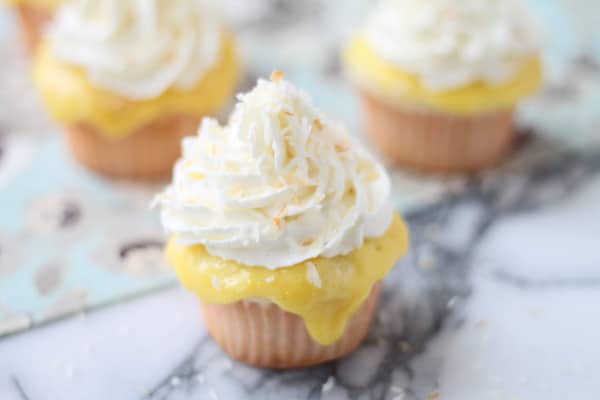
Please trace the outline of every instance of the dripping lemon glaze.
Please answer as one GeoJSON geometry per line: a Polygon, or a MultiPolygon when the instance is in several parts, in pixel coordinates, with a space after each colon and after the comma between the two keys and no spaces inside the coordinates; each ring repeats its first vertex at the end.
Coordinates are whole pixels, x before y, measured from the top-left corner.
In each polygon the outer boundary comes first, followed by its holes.
{"type": "Polygon", "coordinates": [[[221,59],[201,80],[194,89],[186,91],[170,89],[158,97],[146,100],[130,100],[93,86],[89,83],[83,70],[63,63],[53,57],[49,43],[44,44],[37,55],[33,70],[33,77],[52,116],[58,121],[65,124],[84,122],[96,127],[108,138],[117,139],[124,137],[146,124],[163,115],[178,114],[187,114],[199,117],[216,113],[226,104],[234,90],[238,80],[239,64],[233,39],[230,34],[224,42],[221,59]]]}
{"type": "Polygon", "coordinates": [[[263,299],[273,302],[283,309],[303,318],[306,328],[315,341],[324,345],[333,343],[342,336],[348,321],[368,296],[373,285],[385,277],[399,258],[408,250],[408,230],[401,218],[395,214],[391,226],[382,237],[365,239],[363,246],[346,255],[341,255],[330,258],[318,257],[287,267],[274,270],[260,267],[252,267],[210,255],[202,245],[184,246],[177,245],[174,236],[168,243],[166,253],[168,261],[174,268],[183,285],[206,303],[227,304],[246,299],[263,299]],[[315,283],[313,267],[317,270],[319,279],[315,283]]]}
{"type": "Polygon", "coordinates": [[[522,98],[531,94],[540,86],[542,78],[541,64],[538,58],[534,57],[524,62],[523,67],[514,77],[504,84],[494,85],[483,82],[476,82],[462,88],[443,91],[432,91],[423,85],[418,77],[384,61],[372,49],[364,36],[358,36],[344,51],[345,66],[349,75],[362,87],[392,104],[404,105],[408,104],[423,105],[444,112],[462,115],[485,112],[505,108],[510,108],[522,98]]]}

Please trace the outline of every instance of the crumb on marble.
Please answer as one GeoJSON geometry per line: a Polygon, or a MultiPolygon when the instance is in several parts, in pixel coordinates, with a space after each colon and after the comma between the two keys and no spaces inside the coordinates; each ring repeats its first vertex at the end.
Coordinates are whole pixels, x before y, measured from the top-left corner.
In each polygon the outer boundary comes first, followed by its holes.
{"type": "Polygon", "coordinates": [[[428,399],[428,400],[432,400],[439,399],[441,396],[439,392],[433,392],[429,394],[428,399]]]}
{"type": "Polygon", "coordinates": [[[542,313],[542,311],[540,309],[534,308],[530,310],[530,314],[533,318],[537,318],[541,317],[542,313]]]}
{"type": "Polygon", "coordinates": [[[430,224],[425,226],[423,230],[424,230],[424,236],[430,239],[434,239],[437,238],[440,234],[442,230],[441,226],[439,224],[435,223],[436,224],[430,224]]]}
{"type": "Polygon", "coordinates": [[[130,327],[127,325],[121,325],[117,330],[117,335],[124,337],[125,337],[129,336],[130,331],[130,327]]]}
{"type": "Polygon", "coordinates": [[[379,320],[382,324],[386,324],[389,320],[389,316],[387,312],[387,311],[382,309],[378,314],[378,318],[379,320]]]}
{"type": "Polygon", "coordinates": [[[403,387],[397,386],[395,386],[395,385],[390,387],[390,392],[394,394],[393,395],[392,400],[404,400],[406,396],[406,391],[403,387]]]}
{"type": "Polygon", "coordinates": [[[333,376],[329,376],[327,380],[322,386],[322,393],[326,393],[331,391],[335,386],[336,382],[335,381],[335,377],[333,376]]]}
{"type": "Polygon", "coordinates": [[[451,309],[455,306],[458,301],[458,297],[456,296],[454,296],[450,298],[447,303],[447,309],[451,309]]]}
{"type": "Polygon", "coordinates": [[[71,379],[73,377],[74,373],[74,368],[71,364],[65,366],[65,376],[69,379],[71,379]]]}
{"type": "Polygon", "coordinates": [[[219,400],[219,397],[214,388],[210,388],[209,391],[209,396],[211,400],[219,400]]]}
{"type": "Polygon", "coordinates": [[[390,387],[390,390],[395,393],[405,393],[405,389],[402,387],[395,385],[394,385],[390,387]]]}
{"type": "Polygon", "coordinates": [[[436,263],[436,260],[434,255],[433,254],[425,253],[426,254],[421,254],[418,261],[418,266],[423,270],[430,270],[434,268],[436,263]]]}
{"type": "Polygon", "coordinates": [[[92,345],[90,343],[86,342],[85,342],[82,347],[82,352],[87,355],[91,353],[92,351],[92,345]]]}
{"type": "Polygon", "coordinates": [[[399,343],[399,347],[402,353],[407,353],[411,350],[411,346],[409,342],[405,341],[400,341],[399,343]]]}
{"type": "Polygon", "coordinates": [[[233,364],[230,359],[225,359],[223,363],[223,371],[228,372],[226,371],[231,371],[233,368],[233,364]]]}

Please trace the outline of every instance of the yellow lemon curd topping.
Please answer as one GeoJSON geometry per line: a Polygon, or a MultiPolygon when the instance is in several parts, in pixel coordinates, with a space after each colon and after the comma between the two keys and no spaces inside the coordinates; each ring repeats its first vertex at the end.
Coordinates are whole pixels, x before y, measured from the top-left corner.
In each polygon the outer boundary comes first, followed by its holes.
{"type": "Polygon", "coordinates": [[[442,91],[433,91],[424,86],[417,76],[407,72],[381,59],[370,46],[364,35],[358,35],[344,51],[345,66],[349,75],[362,87],[372,94],[393,105],[411,105],[424,106],[442,112],[463,115],[475,114],[514,106],[521,99],[532,93],[540,86],[542,79],[541,64],[538,57],[533,57],[524,62],[523,66],[515,76],[507,82],[497,85],[479,81],[460,88],[442,91]]]}
{"type": "Polygon", "coordinates": [[[398,259],[408,250],[408,228],[399,216],[395,215],[391,225],[383,236],[365,240],[363,246],[346,255],[340,255],[330,258],[320,256],[285,268],[272,269],[246,266],[237,262],[223,259],[209,254],[202,245],[184,246],[178,245],[174,236],[168,243],[166,253],[168,261],[174,268],[183,285],[207,303],[225,304],[247,299],[264,299],[272,302],[287,311],[302,317],[309,333],[319,343],[325,345],[333,343],[342,336],[348,321],[369,295],[374,284],[385,277],[398,259]]]}
{"type": "Polygon", "coordinates": [[[8,6],[27,6],[39,8],[43,8],[49,10],[54,10],[65,0],[1,0],[0,5],[4,4],[8,6]]]}
{"type": "Polygon", "coordinates": [[[232,35],[225,37],[220,61],[204,75],[196,87],[190,90],[169,89],[158,97],[144,100],[131,100],[91,85],[84,70],[61,62],[52,55],[51,43],[45,43],[37,54],[33,69],[33,77],[52,116],[61,123],[66,124],[85,122],[94,126],[108,138],[119,139],[161,116],[173,114],[186,114],[200,117],[216,113],[227,103],[233,92],[238,81],[239,71],[239,63],[232,35]]]}

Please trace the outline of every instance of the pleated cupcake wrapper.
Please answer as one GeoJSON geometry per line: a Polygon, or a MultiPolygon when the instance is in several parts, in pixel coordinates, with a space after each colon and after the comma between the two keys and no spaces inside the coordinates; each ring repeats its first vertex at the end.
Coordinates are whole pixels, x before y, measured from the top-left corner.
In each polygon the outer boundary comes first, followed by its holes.
{"type": "Polygon", "coordinates": [[[356,349],[367,335],[380,296],[381,284],[377,283],[373,288],[369,296],[349,321],[342,337],[332,345],[323,346],[312,339],[306,329],[303,319],[296,315],[285,311],[272,302],[243,301],[224,305],[201,303],[201,309],[207,329],[217,343],[233,358],[251,365],[272,368],[291,368],[311,366],[343,357],[356,349]]]}
{"type": "Polygon", "coordinates": [[[52,12],[43,8],[25,4],[20,4],[15,7],[15,10],[18,17],[21,32],[26,48],[30,54],[32,54],[40,42],[46,26],[50,21],[52,16],[52,12]]]}
{"type": "Polygon", "coordinates": [[[510,150],[514,141],[513,109],[506,109],[469,116],[451,115],[423,109],[394,107],[363,92],[361,97],[366,128],[373,142],[388,161],[421,170],[446,173],[475,171],[491,166],[499,162],[510,150]]]}
{"type": "Polygon", "coordinates": [[[107,137],[96,128],[88,124],[83,123],[67,126],[66,131],[72,153],[81,164],[94,171],[111,177],[140,180],[154,180],[167,178],[171,173],[174,163],[180,155],[181,149],[181,139],[185,136],[196,134],[201,118],[182,115],[164,117],[148,124],[122,138],[114,139],[107,137]]]}

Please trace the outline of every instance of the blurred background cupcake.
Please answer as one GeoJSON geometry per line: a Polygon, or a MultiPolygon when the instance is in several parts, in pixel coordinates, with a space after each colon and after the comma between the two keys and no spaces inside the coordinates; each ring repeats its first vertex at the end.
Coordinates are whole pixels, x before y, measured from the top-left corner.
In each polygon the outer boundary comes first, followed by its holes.
{"type": "Polygon", "coordinates": [[[64,0],[4,0],[8,5],[14,7],[15,13],[17,14],[25,45],[29,52],[33,52],[40,41],[44,30],[51,19],[55,11],[64,0]]]}
{"type": "Polygon", "coordinates": [[[473,171],[497,163],[510,149],[514,139],[513,118],[515,106],[520,100],[536,91],[541,84],[542,76],[538,52],[540,37],[536,24],[519,0],[460,1],[444,0],[383,0],[368,18],[364,27],[353,39],[344,51],[344,63],[347,74],[360,90],[366,130],[374,143],[388,160],[419,169],[446,172],[473,171]]]}
{"type": "Polygon", "coordinates": [[[51,115],[64,126],[74,155],[84,165],[98,172],[117,177],[151,179],[167,176],[180,151],[179,146],[181,137],[195,132],[202,117],[219,112],[229,101],[238,81],[239,65],[232,35],[208,4],[201,0],[157,1],[109,0],[78,0],[69,2],[60,8],[34,61],[34,80],[51,115]]]}

